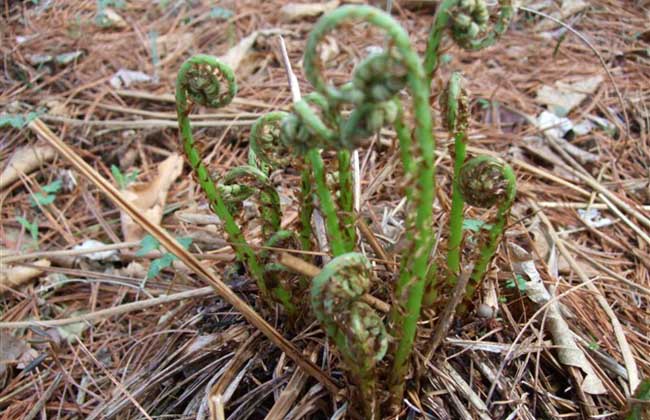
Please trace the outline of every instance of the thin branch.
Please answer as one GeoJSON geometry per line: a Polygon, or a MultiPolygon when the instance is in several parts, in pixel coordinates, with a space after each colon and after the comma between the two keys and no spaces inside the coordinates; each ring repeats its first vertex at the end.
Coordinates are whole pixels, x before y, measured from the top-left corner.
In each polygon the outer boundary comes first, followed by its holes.
{"type": "Polygon", "coordinates": [[[0,328],[48,327],[62,326],[82,322],[99,321],[117,315],[144,309],[150,307],[178,301],[188,299],[205,297],[213,295],[214,291],[212,287],[204,287],[199,289],[191,290],[174,294],[130,303],[73,317],[61,319],[40,321],[39,320],[6,322],[0,322],[0,328]]]}

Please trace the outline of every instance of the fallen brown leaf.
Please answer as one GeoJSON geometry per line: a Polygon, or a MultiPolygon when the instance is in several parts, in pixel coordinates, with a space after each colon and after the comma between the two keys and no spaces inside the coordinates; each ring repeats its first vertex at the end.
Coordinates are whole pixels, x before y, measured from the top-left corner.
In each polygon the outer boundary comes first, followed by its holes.
{"type": "Polygon", "coordinates": [[[20,178],[20,174],[27,174],[37,169],[44,163],[54,159],[56,152],[51,146],[27,146],[17,150],[11,157],[0,177],[0,190],[5,188],[20,178]]]}
{"type": "Polygon", "coordinates": [[[537,92],[537,102],[548,105],[550,107],[559,108],[566,113],[568,113],[577,106],[589,95],[594,93],[603,81],[603,77],[599,75],[594,76],[571,82],[561,81],[555,82],[554,86],[543,85],[537,92]]]}
{"type": "Polygon", "coordinates": [[[0,390],[2,390],[6,384],[6,381],[8,373],[8,365],[15,365],[24,367],[28,363],[32,361],[37,355],[36,351],[29,346],[25,341],[6,332],[0,331],[0,390]]]}
{"type": "MultiPolygon", "coordinates": [[[[275,28],[277,29],[273,29],[256,31],[242,39],[241,39],[239,43],[233,47],[225,54],[218,58],[219,60],[231,67],[234,72],[238,74],[238,79],[247,76],[237,69],[250,60],[256,60],[253,48],[258,38],[262,36],[269,36],[287,33],[287,31],[275,28]]],[[[249,70],[252,66],[250,64],[246,66],[249,70]]]]}
{"type": "MultiPolygon", "coordinates": [[[[10,267],[0,264],[0,296],[6,291],[23,285],[33,279],[39,276],[43,273],[43,270],[35,267],[19,266],[12,266],[10,267]]],[[[33,265],[40,267],[49,267],[51,263],[48,260],[42,259],[35,262],[33,265]]]]}
{"type": "MultiPolygon", "coordinates": [[[[159,225],[162,220],[163,212],[168,192],[171,186],[180,175],[182,171],[183,160],[179,154],[173,154],[164,161],[160,163],[157,176],[151,182],[135,184],[122,192],[124,197],[132,204],[140,210],[144,216],[154,224],[159,225]]],[[[121,214],[121,221],[122,231],[125,241],[137,241],[142,238],[144,231],[130,216],[123,212],[121,214]]]]}
{"type": "Polygon", "coordinates": [[[572,366],[581,369],[584,375],[582,386],[585,392],[595,395],[606,393],[607,391],[591,364],[575,341],[568,323],[563,317],[561,303],[545,286],[536,268],[533,255],[523,248],[510,242],[508,246],[514,256],[515,262],[514,266],[515,272],[526,276],[526,286],[524,291],[529,298],[538,305],[548,307],[546,327],[552,336],[560,362],[567,366],[572,366]]]}

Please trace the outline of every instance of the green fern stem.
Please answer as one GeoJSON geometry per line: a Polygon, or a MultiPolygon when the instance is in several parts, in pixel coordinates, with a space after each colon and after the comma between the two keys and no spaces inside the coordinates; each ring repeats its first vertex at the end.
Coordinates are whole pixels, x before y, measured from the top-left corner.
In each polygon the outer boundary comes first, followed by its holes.
{"type": "Polygon", "coordinates": [[[364,417],[368,419],[380,419],[379,400],[377,393],[378,383],[376,366],[385,356],[388,346],[388,336],[381,318],[370,306],[361,301],[362,296],[370,290],[371,266],[366,257],[358,253],[345,253],[331,260],[312,281],[311,294],[312,307],[317,318],[324,328],[328,336],[336,345],[359,390],[359,399],[354,399],[362,404],[364,417]]]}
{"type": "Polygon", "coordinates": [[[464,201],[460,193],[456,182],[466,154],[466,145],[465,141],[466,137],[466,133],[458,133],[454,136],[455,140],[454,148],[455,154],[454,175],[451,210],[450,214],[448,248],[447,262],[448,280],[449,285],[455,285],[460,271],[460,259],[462,243],[463,217],[464,201]]]}
{"type": "Polygon", "coordinates": [[[346,250],[348,253],[354,249],[356,242],[355,220],[353,202],[353,185],[351,163],[351,155],[349,150],[342,149],[337,152],[339,180],[339,208],[341,212],[341,219],[346,250]]]}
{"type": "Polygon", "coordinates": [[[234,97],[237,89],[234,74],[228,66],[222,63],[215,57],[201,54],[192,57],[185,61],[179,70],[176,83],[176,102],[178,121],[180,131],[186,156],[213,211],[217,214],[224,224],[224,229],[239,261],[245,264],[252,277],[255,279],[262,294],[268,297],[269,293],[263,281],[263,270],[253,250],[248,244],[241,231],[227,207],[219,189],[209,173],[201,158],[193,137],[189,116],[193,103],[208,107],[217,108],[227,105],[234,97]],[[227,90],[222,92],[221,82],[227,83],[227,90]]]}
{"type": "Polygon", "coordinates": [[[438,67],[440,58],[440,47],[445,31],[448,26],[450,18],[449,9],[457,5],[461,0],[443,0],[438,6],[435,19],[430,32],[425,54],[424,66],[429,86],[438,67]]]}
{"type": "Polygon", "coordinates": [[[347,252],[347,245],[344,239],[334,200],[328,188],[326,180],[324,163],[319,149],[312,149],[307,154],[309,162],[311,163],[313,176],[315,182],[317,195],[319,199],[321,210],[322,210],[330,242],[331,251],[335,257],[347,252]]]}
{"type": "Polygon", "coordinates": [[[301,205],[300,218],[301,223],[300,236],[301,245],[303,250],[312,250],[312,231],[311,220],[314,209],[313,198],[313,191],[312,176],[310,168],[306,166],[301,171],[301,176],[300,205],[301,205]]]}
{"type": "Polygon", "coordinates": [[[407,190],[407,197],[410,197],[410,193],[408,193],[409,187],[411,184],[410,179],[413,179],[416,170],[415,166],[413,149],[414,147],[410,129],[405,122],[405,117],[403,107],[401,101],[396,101],[398,108],[398,113],[394,125],[399,144],[400,154],[405,175],[408,179],[406,180],[407,190]]]}
{"type": "MultiPolygon", "coordinates": [[[[460,260],[462,241],[462,232],[464,201],[457,184],[458,177],[466,157],[466,141],[469,122],[469,107],[467,94],[461,86],[461,74],[455,71],[451,76],[445,89],[439,96],[442,114],[444,115],[443,124],[454,139],[454,169],[452,181],[452,201],[450,217],[447,262],[447,283],[452,286],[455,284],[460,270],[460,260]]],[[[432,264],[425,289],[424,305],[428,307],[434,304],[437,297],[437,268],[432,264]]]]}
{"type": "Polygon", "coordinates": [[[462,235],[464,200],[458,185],[461,170],[466,158],[466,147],[467,131],[469,123],[469,107],[467,95],[461,85],[461,75],[455,71],[451,76],[447,88],[441,95],[442,108],[446,115],[446,125],[449,132],[454,138],[454,167],[452,191],[452,200],[450,217],[447,262],[448,282],[450,286],[455,285],[460,271],[460,259],[462,243],[462,235]]]}
{"type": "Polygon", "coordinates": [[[349,251],[342,227],[339,218],[335,201],[327,185],[324,163],[321,154],[321,147],[333,148],[336,143],[337,135],[336,127],[329,101],[323,96],[315,92],[308,95],[293,105],[293,113],[283,119],[281,141],[297,153],[306,155],[307,161],[311,166],[311,173],[305,168],[302,174],[302,188],[303,214],[301,214],[303,243],[308,241],[307,235],[311,233],[311,216],[313,209],[311,198],[311,180],[315,183],[315,189],[325,221],[326,230],[329,238],[331,250],[335,256],[349,251]]]}

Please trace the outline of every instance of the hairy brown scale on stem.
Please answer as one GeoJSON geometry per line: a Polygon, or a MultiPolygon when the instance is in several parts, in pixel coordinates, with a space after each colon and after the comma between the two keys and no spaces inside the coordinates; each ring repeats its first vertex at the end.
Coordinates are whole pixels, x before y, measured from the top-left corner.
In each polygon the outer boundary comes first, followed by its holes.
{"type": "Polygon", "coordinates": [[[469,127],[469,94],[467,90],[461,87],[457,99],[457,109],[452,119],[449,109],[449,99],[451,86],[447,84],[444,90],[439,96],[439,103],[442,115],[447,115],[449,118],[442,118],[443,127],[450,133],[463,133],[467,131],[469,127]]]}

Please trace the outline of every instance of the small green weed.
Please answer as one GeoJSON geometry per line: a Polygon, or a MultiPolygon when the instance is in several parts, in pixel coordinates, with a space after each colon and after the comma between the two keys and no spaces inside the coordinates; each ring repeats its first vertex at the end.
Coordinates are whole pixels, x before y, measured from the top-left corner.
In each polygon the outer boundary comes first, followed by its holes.
{"type": "Polygon", "coordinates": [[[62,182],[60,180],[56,180],[51,183],[47,185],[42,187],[42,192],[37,192],[33,194],[30,198],[30,203],[33,207],[44,206],[52,204],[56,200],[56,195],[62,186],[62,182]]]}
{"type": "MultiPolygon", "coordinates": [[[[175,255],[165,251],[160,258],[152,260],[147,273],[147,280],[156,277],[164,269],[171,266],[173,262],[178,259],[175,255]]],[[[160,244],[152,235],[147,235],[140,241],[140,248],[135,255],[141,257],[160,248],[160,244]]],[[[192,242],[192,238],[177,238],[177,240],[185,250],[189,249],[192,242]]]]}
{"type": "Polygon", "coordinates": [[[133,183],[137,178],[139,173],[138,170],[133,170],[127,174],[123,174],[119,168],[115,165],[111,165],[111,172],[120,190],[123,190],[127,188],[129,184],[133,183]]]}
{"type": "Polygon", "coordinates": [[[39,228],[38,223],[36,219],[34,219],[34,221],[30,223],[26,218],[19,216],[15,218],[30,234],[32,238],[34,241],[38,241],[38,237],[39,233],[38,230],[39,228]]]}

